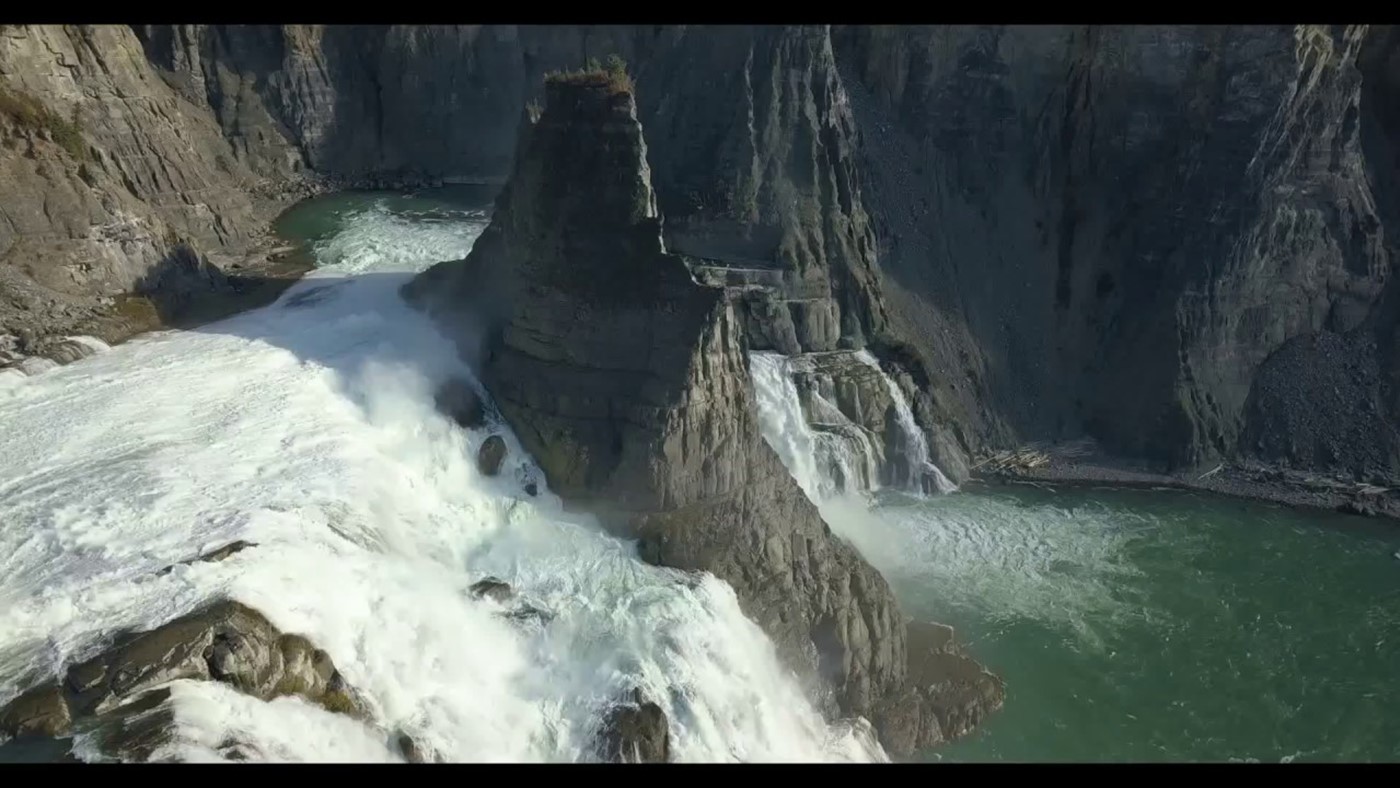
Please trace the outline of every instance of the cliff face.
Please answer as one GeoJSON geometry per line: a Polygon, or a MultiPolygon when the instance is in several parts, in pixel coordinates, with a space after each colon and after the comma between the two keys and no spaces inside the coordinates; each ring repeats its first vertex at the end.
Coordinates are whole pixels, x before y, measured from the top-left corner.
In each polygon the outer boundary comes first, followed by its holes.
{"type": "Polygon", "coordinates": [[[474,356],[497,406],[545,472],[553,491],[641,541],[644,557],[666,566],[712,572],[732,585],[747,613],[771,634],[784,657],[820,693],[831,693],[837,710],[874,719],[887,745],[900,750],[937,743],[946,729],[937,709],[973,705],[977,717],[1001,703],[1001,682],[980,670],[910,685],[905,622],[886,582],[847,544],[834,536],[760,435],[736,300],[728,290],[695,282],[681,257],[666,250],[642,132],[631,94],[601,78],[550,82],[543,116],[527,115],[510,180],[497,203],[492,222],[466,260],[438,265],[406,288],[409,298],[432,311],[474,356]]]}
{"type": "Polygon", "coordinates": [[[219,278],[194,249],[242,251],[259,237],[265,217],[250,194],[258,179],[234,160],[218,127],[153,75],[132,32],[125,27],[44,27],[0,29],[0,177],[6,185],[0,196],[0,334],[6,326],[33,346],[45,335],[81,330],[111,311],[112,297],[158,281],[178,287],[189,281],[217,287],[219,278]]]}
{"type": "Polygon", "coordinates": [[[858,122],[865,131],[868,196],[880,218],[891,313],[959,390],[976,427],[993,439],[1095,436],[1119,453],[1186,467],[1224,455],[1243,455],[1360,473],[1398,473],[1393,367],[1385,357],[1398,318],[1385,293],[1394,271],[1393,202],[1387,194],[1394,171],[1394,34],[1361,28],[1256,27],[980,28],[851,28],[838,31],[838,58],[847,66],[858,122]]]}
{"type": "Polygon", "coordinates": [[[789,354],[869,346],[903,385],[945,468],[986,447],[1091,434],[1115,452],[1182,468],[1226,456],[1393,478],[1397,473],[1393,271],[1395,136],[1395,35],[1390,29],[1293,27],[871,27],[271,26],[9,27],[0,32],[0,73],[7,90],[36,98],[51,118],[39,124],[0,119],[7,141],[0,164],[13,188],[0,198],[4,325],[60,334],[112,307],[99,299],[133,287],[181,243],[224,264],[242,258],[291,184],[309,173],[355,182],[498,178],[510,170],[518,113],[546,71],[616,52],[633,64],[667,242],[704,279],[746,292],[738,311],[749,343],[789,354]],[[75,119],[78,143],[50,121],[75,119]]]}

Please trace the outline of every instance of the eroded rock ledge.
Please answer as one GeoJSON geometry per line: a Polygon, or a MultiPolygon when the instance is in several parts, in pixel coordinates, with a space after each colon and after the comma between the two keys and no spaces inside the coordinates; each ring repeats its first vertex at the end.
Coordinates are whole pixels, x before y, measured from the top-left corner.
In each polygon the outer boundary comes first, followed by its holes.
{"type": "Polygon", "coordinates": [[[146,760],[169,739],[173,717],[169,705],[169,683],[181,679],[221,682],[263,701],[294,694],[331,711],[364,717],[362,705],[335,667],[329,655],[300,635],[280,633],[260,612],[234,601],[219,601],[155,629],[122,637],[98,656],[69,667],[64,676],[31,689],[0,709],[0,734],[9,737],[60,737],[82,732],[93,733],[103,753],[124,760],[146,760]]]}
{"type": "Polygon", "coordinates": [[[405,288],[405,297],[434,315],[479,364],[484,382],[499,409],[547,475],[551,487],[571,505],[590,510],[621,532],[640,539],[644,557],[658,564],[713,573],[733,586],[747,614],[760,623],[830,715],[861,715],[873,720],[888,748],[899,753],[957,736],[1002,701],[1001,682],[968,662],[945,665],[908,646],[907,624],[886,581],[851,546],[833,534],[760,435],[747,364],[745,332],[734,293],[696,282],[681,258],[666,251],[640,123],[631,91],[602,75],[546,83],[547,108],[525,114],[512,177],[499,198],[492,222],[465,260],[437,265],[405,288]]]}

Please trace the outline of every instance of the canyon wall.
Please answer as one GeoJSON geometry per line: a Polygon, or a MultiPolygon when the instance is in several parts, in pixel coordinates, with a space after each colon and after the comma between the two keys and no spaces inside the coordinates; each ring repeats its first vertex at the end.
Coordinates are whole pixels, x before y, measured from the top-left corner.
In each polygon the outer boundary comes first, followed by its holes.
{"type": "Polygon", "coordinates": [[[747,293],[738,309],[749,345],[790,353],[870,348],[906,390],[941,464],[959,478],[973,454],[1021,442],[1093,436],[1115,453],[1178,469],[1245,457],[1366,479],[1400,478],[1394,269],[1396,138],[1396,35],[1390,27],[1097,27],[155,26],[7,26],[0,30],[0,83],[5,89],[0,166],[12,187],[0,196],[0,334],[63,335],[116,310],[115,295],[144,288],[218,286],[218,270],[257,252],[268,220],[312,179],[366,184],[502,178],[510,169],[520,108],[538,96],[541,74],[615,52],[631,63],[667,244],[704,278],[747,293]]]}

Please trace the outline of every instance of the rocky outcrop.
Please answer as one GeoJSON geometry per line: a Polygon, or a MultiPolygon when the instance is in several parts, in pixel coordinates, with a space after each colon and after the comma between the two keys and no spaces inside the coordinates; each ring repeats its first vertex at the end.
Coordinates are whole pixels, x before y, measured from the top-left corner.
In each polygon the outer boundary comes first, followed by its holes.
{"type": "Polygon", "coordinates": [[[670,745],[668,721],[664,711],[659,705],[648,700],[639,689],[633,691],[628,701],[615,705],[604,718],[601,739],[602,758],[609,763],[667,763],[670,759],[670,745]]]}
{"type": "Polygon", "coordinates": [[[619,78],[597,73],[556,78],[546,83],[547,109],[524,117],[514,170],[497,203],[492,222],[465,260],[436,265],[405,288],[406,298],[431,312],[478,363],[494,403],[562,498],[641,542],[643,556],[661,565],[711,572],[733,586],[745,610],[771,635],[784,657],[836,711],[896,724],[886,710],[906,689],[905,623],[887,583],[850,545],[834,536],[759,434],[737,297],[727,288],[702,285],[663,242],[662,221],[650,183],[649,158],[629,86],[619,78]]]}
{"type": "Polygon", "coordinates": [[[168,737],[172,721],[167,684],[179,680],[218,681],[262,700],[294,694],[333,711],[363,716],[362,707],[327,655],[299,635],[281,633],[258,612],[236,602],[221,601],[150,631],[124,636],[97,657],[68,667],[64,677],[32,689],[0,709],[0,734],[7,736],[61,736],[76,732],[95,732],[102,750],[123,759],[143,760],[168,737]]]}
{"type": "Polygon", "coordinates": [[[477,465],[479,472],[488,477],[497,475],[506,456],[507,448],[503,438],[498,435],[491,435],[480,446],[477,457],[477,465]]]}

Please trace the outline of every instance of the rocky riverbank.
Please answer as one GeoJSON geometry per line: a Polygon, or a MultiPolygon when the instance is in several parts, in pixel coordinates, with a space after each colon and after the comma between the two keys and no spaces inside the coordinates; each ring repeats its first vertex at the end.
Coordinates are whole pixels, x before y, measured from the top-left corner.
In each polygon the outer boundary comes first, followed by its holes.
{"type": "Polygon", "coordinates": [[[1052,446],[1031,446],[1015,451],[1000,452],[982,459],[972,470],[972,484],[1026,484],[1053,489],[1057,486],[1194,490],[1219,495],[1282,504],[1291,507],[1400,520],[1400,491],[1383,476],[1370,481],[1358,481],[1345,476],[1329,477],[1310,472],[1252,463],[1221,463],[1200,473],[1167,473],[1143,464],[1127,462],[1110,456],[1088,441],[1052,446]]]}

